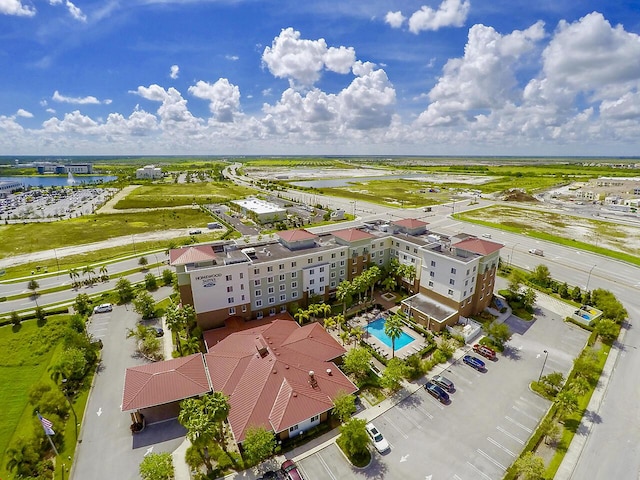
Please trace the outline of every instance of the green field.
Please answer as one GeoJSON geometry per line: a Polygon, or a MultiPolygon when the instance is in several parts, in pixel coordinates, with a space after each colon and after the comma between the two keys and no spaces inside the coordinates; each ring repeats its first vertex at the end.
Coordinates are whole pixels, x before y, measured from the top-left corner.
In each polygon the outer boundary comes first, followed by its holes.
{"type": "Polygon", "coordinates": [[[175,211],[165,210],[131,213],[90,215],[72,219],[54,222],[0,225],[0,258],[67,246],[96,242],[116,237],[145,233],[154,231],[207,225],[212,217],[198,209],[183,209],[175,211]]]}
{"type": "Polygon", "coordinates": [[[225,182],[202,182],[200,183],[170,184],[169,183],[161,184],[144,185],[137,188],[126,197],[115,205],[116,209],[150,208],[171,207],[196,204],[210,204],[219,203],[256,194],[257,191],[225,182]]]}
{"type": "Polygon", "coordinates": [[[17,330],[11,325],[0,327],[0,349],[4,354],[0,360],[0,396],[3,400],[3,406],[0,410],[0,451],[2,455],[0,462],[0,478],[7,478],[5,467],[5,452],[13,440],[21,436],[30,436],[33,429],[33,413],[30,408],[28,400],[28,393],[31,386],[41,380],[50,378],[47,370],[64,326],[68,319],[68,315],[48,316],[47,323],[40,328],[35,321],[24,321],[17,330]]]}

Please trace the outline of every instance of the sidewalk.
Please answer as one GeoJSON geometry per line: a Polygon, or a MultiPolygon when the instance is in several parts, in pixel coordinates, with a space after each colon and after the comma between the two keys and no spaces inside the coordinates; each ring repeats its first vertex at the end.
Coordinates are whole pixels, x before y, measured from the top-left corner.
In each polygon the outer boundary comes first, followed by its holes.
{"type": "MultiPolygon", "coordinates": [[[[598,415],[584,415],[579,426],[576,433],[554,478],[556,480],[569,480],[571,479],[593,426],[593,419],[598,415]]],[[[621,334],[610,351],[597,385],[587,407],[587,411],[593,414],[598,413],[603,400],[607,392],[609,381],[616,364],[620,349],[618,346],[624,344],[624,338],[628,329],[624,328],[621,334]]]]}

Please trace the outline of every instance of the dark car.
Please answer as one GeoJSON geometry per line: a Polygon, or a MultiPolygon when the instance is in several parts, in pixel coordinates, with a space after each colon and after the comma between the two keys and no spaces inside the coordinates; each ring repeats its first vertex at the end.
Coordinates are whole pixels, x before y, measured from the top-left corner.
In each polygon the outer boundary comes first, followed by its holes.
{"type": "Polygon", "coordinates": [[[285,479],[285,473],[281,471],[276,471],[270,470],[268,471],[267,471],[260,477],[256,480],[281,480],[285,479]]]}
{"type": "Polygon", "coordinates": [[[164,330],[160,327],[152,327],[156,337],[160,337],[164,336],[164,330]]]}
{"type": "Polygon", "coordinates": [[[297,466],[293,460],[287,460],[281,464],[281,470],[285,473],[288,480],[304,480],[303,476],[297,466]]]}
{"type": "Polygon", "coordinates": [[[431,381],[442,388],[446,391],[450,393],[454,392],[455,391],[455,387],[453,382],[447,378],[441,375],[434,375],[436,376],[432,377],[431,381]]]}
{"type": "Polygon", "coordinates": [[[477,357],[469,355],[465,355],[463,358],[463,362],[475,369],[479,371],[484,371],[485,369],[485,363],[477,357]]]}
{"type": "Polygon", "coordinates": [[[427,381],[424,386],[428,393],[441,402],[441,403],[446,404],[450,401],[448,393],[442,388],[438,385],[431,381],[427,381]]]}

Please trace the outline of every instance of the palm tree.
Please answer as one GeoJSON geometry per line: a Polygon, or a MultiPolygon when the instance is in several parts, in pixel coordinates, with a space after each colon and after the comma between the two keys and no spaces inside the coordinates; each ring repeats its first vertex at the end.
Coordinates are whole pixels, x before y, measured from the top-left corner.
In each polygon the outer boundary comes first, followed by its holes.
{"type": "Polygon", "coordinates": [[[349,339],[350,333],[351,332],[344,330],[346,331],[342,331],[339,335],[343,345],[345,345],[346,341],[349,339]]]}
{"type": "Polygon", "coordinates": [[[321,303],[318,307],[319,313],[323,314],[324,318],[326,319],[329,314],[330,314],[332,310],[331,306],[325,303],[321,303]]]}
{"type": "Polygon", "coordinates": [[[78,279],[80,275],[78,272],[76,268],[71,268],[68,273],[72,282],[72,286],[75,287],[77,286],[77,277],[78,279]]]}
{"type": "Polygon", "coordinates": [[[28,282],[27,288],[33,291],[33,296],[36,303],[36,307],[38,307],[37,296],[37,290],[39,287],[39,283],[34,279],[33,279],[28,282]]]}
{"type": "Polygon", "coordinates": [[[384,331],[387,336],[391,339],[392,343],[392,358],[396,357],[395,356],[395,340],[399,338],[403,333],[402,328],[402,324],[401,317],[397,313],[387,318],[384,325],[384,331]]]}
{"type": "Polygon", "coordinates": [[[301,325],[303,325],[305,321],[309,319],[310,317],[309,313],[308,311],[301,308],[295,312],[294,317],[299,323],[301,325]]]}
{"type": "Polygon", "coordinates": [[[371,293],[370,298],[371,302],[373,302],[374,296],[374,292],[375,286],[381,277],[382,273],[379,267],[374,265],[367,270],[367,277],[368,283],[371,289],[371,293]]]}
{"type": "Polygon", "coordinates": [[[334,329],[335,328],[337,324],[335,318],[336,317],[329,317],[324,320],[324,326],[325,330],[329,331],[334,329]]]}
{"type": "Polygon", "coordinates": [[[165,318],[167,328],[171,331],[174,336],[174,341],[177,347],[179,355],[182,355],[180,336],[179,334],[185,326],[185,317],[181,309],[178,304],[171,302],[166,311],[165,318]]]}
{"type": "Polygon", "coordinates": [[[93,283],[93,276],[95,273],[95,269],[90,265],[88,265],[83,268],[82,273],[88,277],[88,282],[89,284],[93,283]]]}
{"type": "Polygon", "coordinates": [[[108,281],[109,279],[108,270],[106,265],[102,265],[100,268],[99,272],[101,276],[101,280],[104,281],[108,281]]]}
{"type": "Polygon", "coordinates": [[[336,292],[336,297],[343,305],[343,317],[346,317],[346,307],[347,303],[353,294],[353,285],[348,280],[344,280],[338,284],[336,292]]]}
{"type": "Polygon", "coordinates": [[[8,459],[6,466],[7,470],[12,471],[16,470],[16,473],[21,476],[24,474],[30,475],[32,468],[39,460],[39,456],[34,447],[27,439],[20,437],[13,446],[6,451],[6,456],[8,459]]]}
{"type": "Polygon", "coordinates": [[[201,347],[199,338],[195,336],[191,336],[185,340],[182,349],[182,354],[186,356],[186,355],[190,355],[201,351],[201,347]]]}

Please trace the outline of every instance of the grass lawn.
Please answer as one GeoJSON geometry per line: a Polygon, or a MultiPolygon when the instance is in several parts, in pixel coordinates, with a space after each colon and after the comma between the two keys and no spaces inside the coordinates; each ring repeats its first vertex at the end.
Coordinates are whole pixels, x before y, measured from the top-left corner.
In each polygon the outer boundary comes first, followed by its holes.
{"type": "Polygon", "coordinates": [[[195,204],[211,204],[223,202],[228,200],[237,199],[256,194],[255,190],[233,184],[229,182],[203,182],[201,183],[169,184],[160,184],[144,185],[135,189],[125,198],[116,203],[115,208],[120,209],[172,207],[195,204]]]}
{"type": "Polygon", "coordinates": [[[96,242],[116,237],[177,228],[186,228],[205,225],[213,218],[198,209],[185,209],[177,211],[161,210],[145,212],[89,215],[73,219],[42,223],[12,224],[0,226],[0,258],[67,246],[96,242]]]}
{"type": "Polygon", "coordinates": [[[29,437],[33,431],[33,422],[34,414],[28,401],[28,393],[31,386],[41,380],[49,378],[48,368],[69,315],[48,316],[45,326],[39,327],[36,321],[24,321],[17,330],[11,325],[0,327],[0,351],[5,353],[0,360],[0,396],[3,400],[3,407],[0,411],[0,478],[9,478],[5,469],[6,462],[5,454],[12,441],[22,436],[29,437]]]}

